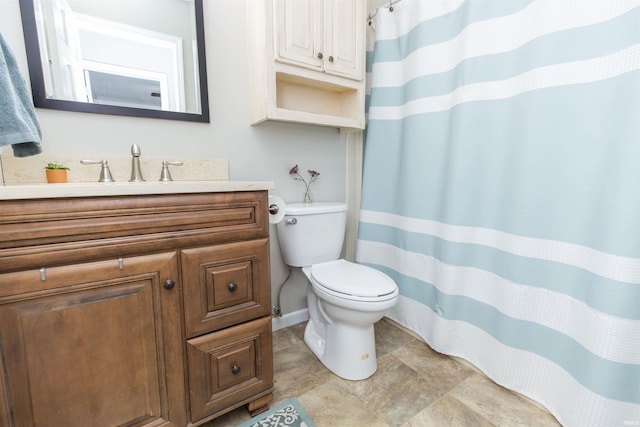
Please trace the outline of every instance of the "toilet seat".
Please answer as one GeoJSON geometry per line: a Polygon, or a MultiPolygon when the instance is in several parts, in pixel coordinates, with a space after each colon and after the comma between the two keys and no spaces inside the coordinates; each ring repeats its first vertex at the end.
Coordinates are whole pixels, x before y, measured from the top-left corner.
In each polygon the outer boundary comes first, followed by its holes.
{"type": "Polygon", "coordinates": [[[395,297],[398,293],[398,289],[394,281],[387,275],[373,268],[341,259],[313,265],[311,267],[311,277],[315,285],[322,288],[323,291],[344,298],[356,300],[371,301],[387,300],[395,297]]]}

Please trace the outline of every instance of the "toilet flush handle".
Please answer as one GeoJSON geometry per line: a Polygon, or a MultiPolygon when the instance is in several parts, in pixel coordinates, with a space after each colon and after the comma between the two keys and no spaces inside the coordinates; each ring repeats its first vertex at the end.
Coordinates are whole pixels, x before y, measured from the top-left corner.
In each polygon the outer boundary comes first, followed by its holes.
{"type": "Polygon", "coordinates": [[[289,224],[293,225],[297,224],[297,218],[290,218],[285,220],[285,224],[289,224]]]}

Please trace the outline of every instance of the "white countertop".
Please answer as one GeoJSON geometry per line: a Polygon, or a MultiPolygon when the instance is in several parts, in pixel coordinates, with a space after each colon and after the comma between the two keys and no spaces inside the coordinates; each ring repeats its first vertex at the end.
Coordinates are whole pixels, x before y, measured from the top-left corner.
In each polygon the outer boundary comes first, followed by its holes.
{"type": "Polygon", "coordinates": [[[174,181],[170,182],[148,181],[137,183],[124,182],[104,183],[77,182],[58,184],[15,184],[0,186],[0,200],[81,197],[108,196],[131,195],[160,194],[196,193],[211,192],[250,191],[270,190],[274,188],[273,182],[252,182],[230,181],[220,180],[222,181],[174,181]]]}

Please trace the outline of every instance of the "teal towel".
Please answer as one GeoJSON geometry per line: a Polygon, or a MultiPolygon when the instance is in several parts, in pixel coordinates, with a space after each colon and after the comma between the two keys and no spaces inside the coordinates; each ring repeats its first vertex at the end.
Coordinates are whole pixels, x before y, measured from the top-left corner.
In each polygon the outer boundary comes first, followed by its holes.
{"type": "Polygon", "coordinates": [[[11,144],[15,157],[25,157],[42,153],[41,138],[41,130],[35,112],[33,102],[17,65],[14,55],[0,33],[0,146],[11,144]]]}

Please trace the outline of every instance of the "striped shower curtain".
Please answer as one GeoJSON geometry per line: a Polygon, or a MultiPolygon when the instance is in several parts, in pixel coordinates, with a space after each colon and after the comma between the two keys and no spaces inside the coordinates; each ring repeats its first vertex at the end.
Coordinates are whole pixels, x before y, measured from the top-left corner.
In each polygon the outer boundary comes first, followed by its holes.
{"type": "Polygon", "coordinates": [[[388,273],[398,283],[402,297],[387,316],[419,334],[436,351],[466,358],[496,382],[542,403],[564,426],[640,426],[640,0],[403,0],[379,9],[371,25],[375,38],[368,56],[368,123],[366,131],[362,199],[356,260],[388,273]]]}

